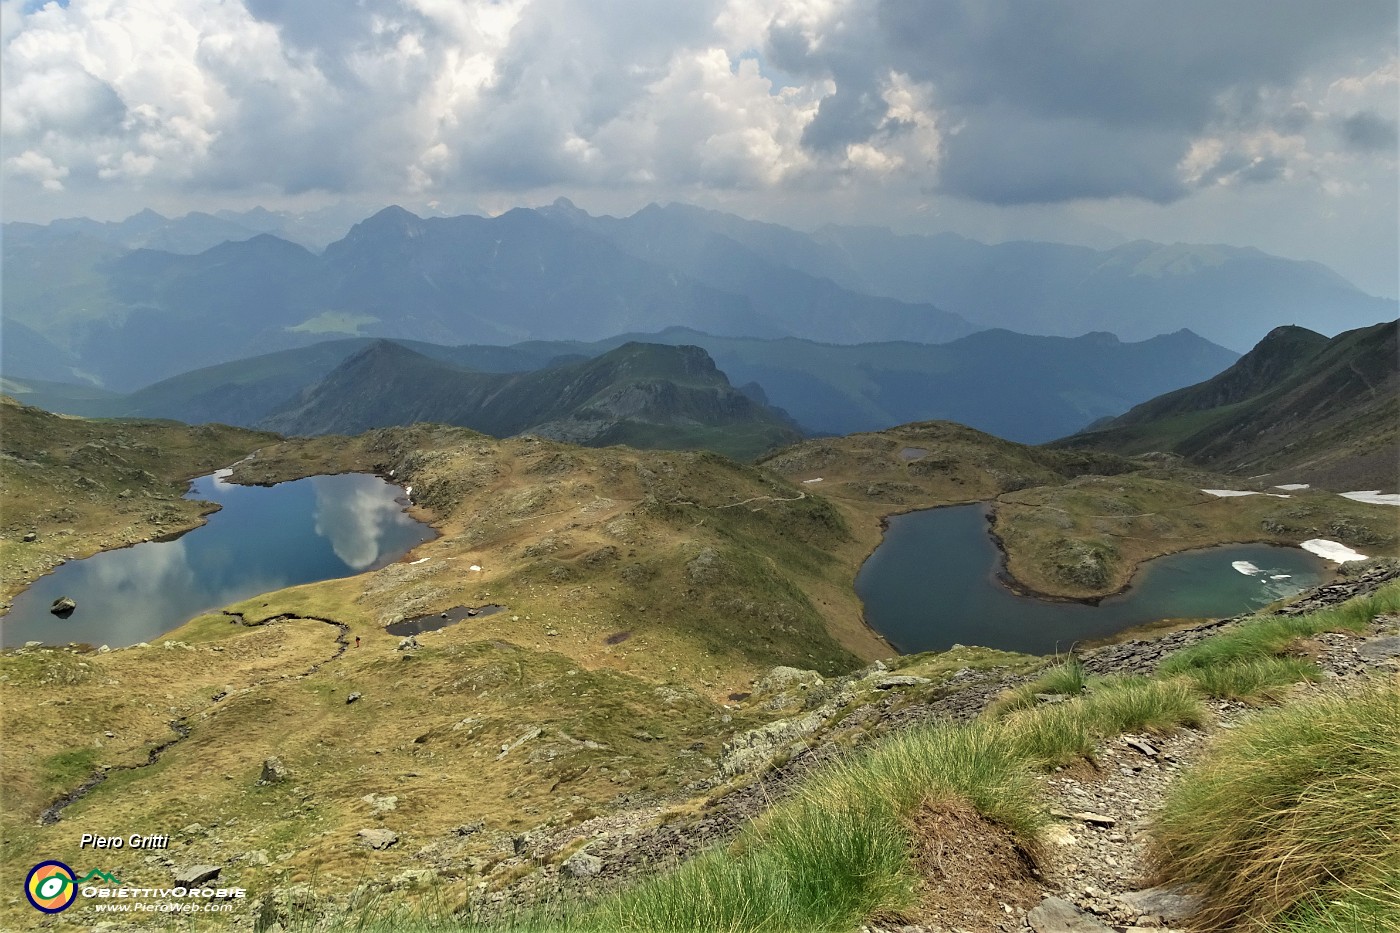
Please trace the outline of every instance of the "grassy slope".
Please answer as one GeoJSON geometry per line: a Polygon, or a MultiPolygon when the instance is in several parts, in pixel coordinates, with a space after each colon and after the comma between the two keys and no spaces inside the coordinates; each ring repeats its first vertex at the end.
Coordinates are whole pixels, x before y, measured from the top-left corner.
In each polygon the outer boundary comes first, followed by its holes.
{"type": "MultiPolygon", "coordinates": [[[[334,631],[317,622],[277,623],[249,633],[218,616],[197,620],[170,637],[193,646],[84,655],[48,651],[3,656],[5,728],[46,733],[6,754],[5,865],[32,863],[41,854],[71,855],[73,826],[115,833],[201,824],[180,856],[228,863],[230,876],[254,884],[394,875],[426,844],[457,865],[489,866],[515,831],[542,823],[571,823],[618,804],[617,795],[669,795],[706,773],[725,736],[777,713],[726,711],[717,704],[775,662],[838,671],[889,651],[862,625],[850,581],[878,535],[878,516],[895,509],[988,498],[1083,471],[1126,468],[1114,457],[1038,451],[945,423],[798,445],[756,469],[711,454],[583,448],[533,440],[496,441],[465,430],[428,426],[268,444],[236,473],[244,482],[271,482],[319,472],[393,468],[444,536],[417,548],[410,559],[368,575],[282,590],[230,607],[254,623],[288,614],[336,619],[364,642],[307,676],[298,676],[335,653],[334,631]],[[94,766],[126,763],[144,747],[170,737],[166,719],[188,716],[193,734],[152,768],[117,774],[50,829],[33,825],[37,810],[94,766]],[[421,638],[424,648],[406,662],[381,627],[401,615],[500,602],[511,609],[421,638]],[[377,824],[394,828],[405,841],[384,853],[358,848],[354,831],[377,824]],[[289,785],[254,786],[261,760],[279,754],[295,775],[289,785]],[[399,808],[375,814],[362,796],[399,793],[399,808]],[[477,818],[488,819],[487,832],[458,839],[449,830],[477,818]],[[499,749],[535,728],[543,733],[498,762],[499,749]],[[928,451],[914,461],[899,456],[905,446],[928,451]],[[273,860],[267,867],[247,860],[261,850],[273,860]],[[355,706],[343,702],[352,689],[365,697],[355,706]],[[823,474],[820,485],[793,482],[823,474]]],[[[119,439],[124,426],[18,413],[44,429],[119,439]]],[[[96,533],[109,535],[127,519],[110,481],[96,533]]],[[[247,432],[179,428],[180,444],[205,436],[263,442],[247,432]]],[[[131,859],[113,864],[159,880],[161,870],[131,859]]],[[[448,900],[466,896],[463,880],[444,887],[448,900]]],[[[52,485],[25,494],[54,495],[52,485]]]]}
{"type": "Polygon", "coordinates": [[[1400,443],[1400,381],[1395,368],[1397,324],[1390,322],[1343,333],[1330,340],[1300,328],[1279,328],[1232,367],[1212,379],[1141,404],[1105,427],[1056,442],[1061,446],[1097,448],[1131,454],[1155,450],[1176,452],[1206,468],[1282,482],[1308,482],[1339,490],[1381,487],[1393,491],[1396,480],[1396,450],[1400,443]]]}

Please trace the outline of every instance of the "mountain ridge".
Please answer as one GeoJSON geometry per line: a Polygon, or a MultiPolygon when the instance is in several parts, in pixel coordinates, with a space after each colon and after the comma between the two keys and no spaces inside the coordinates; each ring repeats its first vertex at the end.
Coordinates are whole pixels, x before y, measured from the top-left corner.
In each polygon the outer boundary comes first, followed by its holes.
{"type": "Polygon", "coordinates": [[[358,434],[371,429],[425,422],[457,425],[499,437],[529,434],[593,446],[625,442],[641,447],[667,446],[706,447],[744,458],[796,440],[801,436],[781,415],[734,389],[701,347],[627,343],[594,359],[521,373],[482,373],[434,359],[387,340],[377,340],[350,356],[293,401],[260,420],[261,428],[294,435],[358,434]]]}
{"type": "Polygon", "coordinates": [[[1278,327],[1230,368],[1211,379],[1144,402],[1123,415],[1080,434],[1056,441],[1056,447],[1094,447],[1129,455],[1161,450],[1179,454],[1201,466],[1224,472],[1286,477],[1286,482],[1304,482],[1349,490],[1374,488],[1395,491],[1400,453],[1400,374],[1396,367],[1400,322],[1390,321],[1346,332],[1330,338],[1296,326],[1278,327]]]}

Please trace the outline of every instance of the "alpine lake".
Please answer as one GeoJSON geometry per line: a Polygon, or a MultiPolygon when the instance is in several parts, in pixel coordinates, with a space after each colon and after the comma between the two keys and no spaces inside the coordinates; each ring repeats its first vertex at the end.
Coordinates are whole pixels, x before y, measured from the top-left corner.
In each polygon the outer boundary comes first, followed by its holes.
{"type": "Polygon", "coordinates": [[[1004,582],[1002,554],[989,533],[986,505],[972,504],[919,511],[890,517],[884,540],[864,564],[855,581],[868,623],[902,653],[941,651],[959,643],[1038,655],[1066,652],[1077,643],[1100,640],[1128,629],[1168,619],[1220,618],[1253,610],[1322,582],[1328,566],[1325,561],[1301,549],[1261,544],[1228,545],[1167,555],[1144,563],[1126,590],[1093,603],[1016,595],[1004,582]]]}
{"type": "Polygon", "coordinates": [[[10,612],[0,619],[0,645],[14,648],[33,641],[51,644],[85,643],[116,648],[154,640],[194,617],[255,595],[305,583],[351,575],[385,566],[437,533],[408,515],[404,490],[370,474],[319,475],[266,487],[235,485],[224,481],[225,470],[193,480],[186,497],[218,503],[220,510],[206,516],[206,524],[170,540],[146,542],[64,563],[15,597],[10,612]],[[77,604],[72,612],[59,617],[50,610],[55,600],[67,596],[77,604]]]}
{"type": "MultiPolygon", "coordinates": [[[[317,476],[266,487],[227,484],[220,472],[194,480],[187,496],[220,504],[204,525],[171,540],[147,542],[63,564],[17,596],[9,613],[0,619],[0,645],[14,648],[32,641],[48,644],[83,643],[121,647],[156,639],[195,616],[250,597],[294,585],[356,574],[386,565],[436,534],[407,514],[404,490],[367,473],[317,476]],[[77,603],[74,611],[59,617],[50,610],[55,600],[65,596],[77,603]]],[[[987,506],[974,503],[891,516],[884,540],[862,567],[855,581],[868,623],[901,652],[938,651],[962,644],[1044,655],[1159,620],[1222,617],[1254,609],[1321,582],[1328,565],[1301,549],[1256,544],[1223,546],[1168,555],[1144,564],[1127,590],[1094,603],[1017,595],[1002,580],[1002,556],[988,531],[987,506]]],[[[456,620],[433,620],[423,631],[456,620]]]]}

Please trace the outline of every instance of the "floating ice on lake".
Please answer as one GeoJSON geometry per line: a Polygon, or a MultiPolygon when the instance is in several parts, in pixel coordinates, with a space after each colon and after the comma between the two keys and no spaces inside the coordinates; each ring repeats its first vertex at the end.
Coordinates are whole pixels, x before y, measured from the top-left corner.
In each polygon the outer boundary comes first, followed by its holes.
{"type": "Polygon", "coordinates": [[[1247,560],[1233,561],[1231,567],[1242,574],[1254,576],[1262,573],[1262,569],[1247,560]]]}

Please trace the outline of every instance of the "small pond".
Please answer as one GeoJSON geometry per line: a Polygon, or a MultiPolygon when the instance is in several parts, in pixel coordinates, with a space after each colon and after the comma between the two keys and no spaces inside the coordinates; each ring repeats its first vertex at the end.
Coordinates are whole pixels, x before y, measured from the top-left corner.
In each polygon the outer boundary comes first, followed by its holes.
{"type": "Polygon", "coordinates": [[[406,619],[389,624],[385,629],[390,635],[411,636],[439,630],[465,620],[481,618],[501,611],[506,607],[496,604],[490,604],[480,607],[459,606],[444,612],[424,615],[406,619]]]}
{"type": "Polygon", "coordinates": [[[1223,617],[1257,608],[1321,582],[1328,564],[1301,549],[1263,545],[1229,545],[1174,554],[1152,560],[1138,572],[1127,591],[1104,599],[1098,605],[1016,596],[999,579],[1003,558],[989,534],[986,505],[977,504],[928,510],[890,517],[884,540],[857,574],[856,589],[864,603],[866,621],[903,653],[944,650],[958,643],[1040,655],[1066,651],[1077,642],[1103,638],[1128,628],[1165,619],[1223,617]]]}
{"type": "Polygon", "coordinates": [[[187,497],[220,503],[221,510],[206,517],[207,524],[170,541],[144,543],[65,563],[17,596],[9,613],[0,620],[0,644],[11,648],[33,640],[55,645],[78,642],[121,647],[155,639],[197,615],[258,594],[298,584],[351,575],[380,567],[435,536],[435,531],[406,514],[402,489],[370,474],[349,474],[312,477],[267,487],[243,486],[223,482],[224,471],[194,480],[187,497]],[[64,619],[49,612],[54,600],[64,595],[75,599],[77,609],[64,619]]]}

